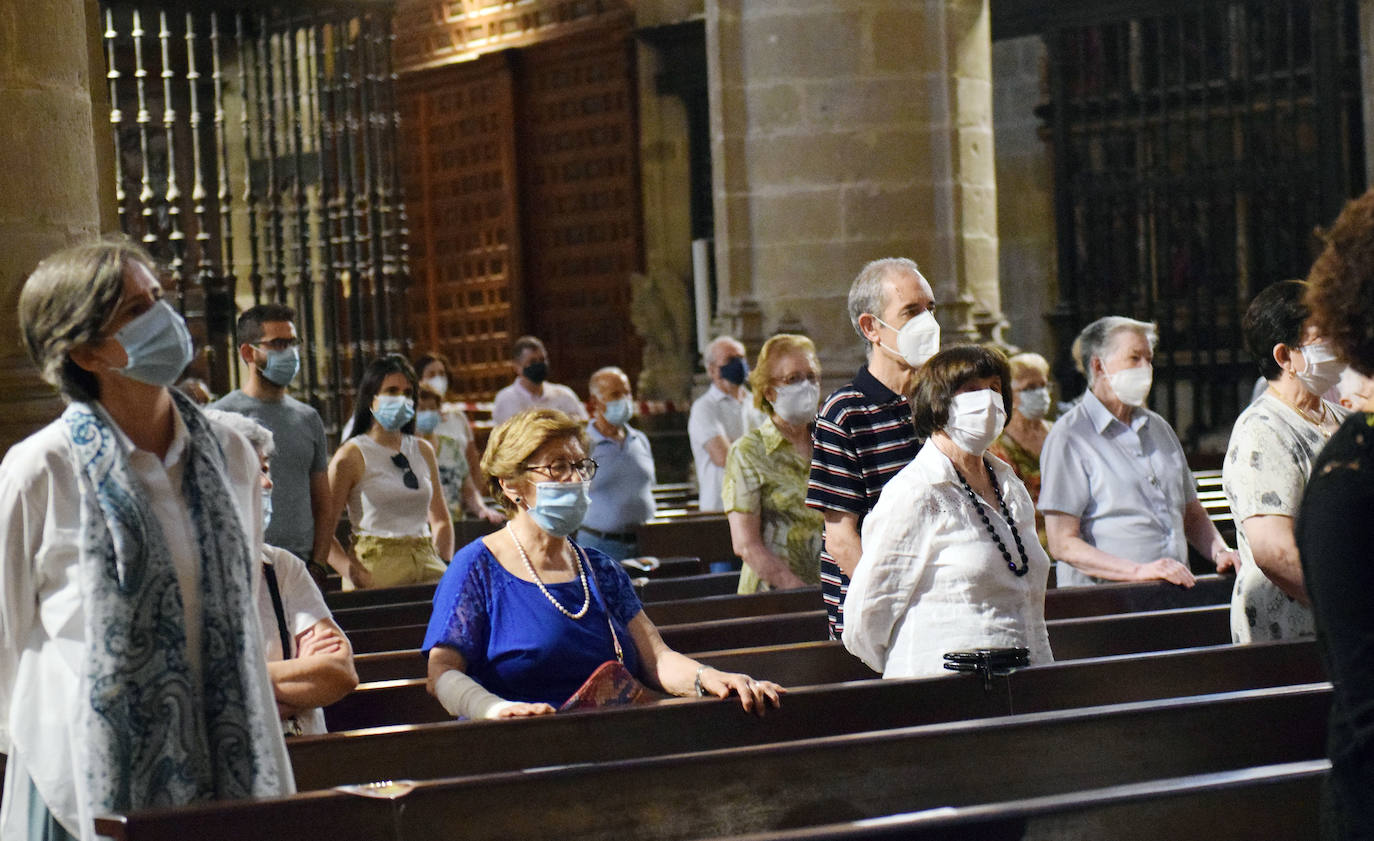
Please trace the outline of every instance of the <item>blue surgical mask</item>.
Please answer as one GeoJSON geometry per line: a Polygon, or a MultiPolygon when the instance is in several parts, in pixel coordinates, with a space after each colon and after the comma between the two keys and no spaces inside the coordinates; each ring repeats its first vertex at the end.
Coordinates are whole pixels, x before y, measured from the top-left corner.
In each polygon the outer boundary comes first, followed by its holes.
{"type": "Polygon", "coordinates": [[[263,529],[265,533],[270,524],[273,512],[272,501],[272,491],[269,489],[262,489],[263,529]]]}
{"type": "Polygon", "coordinates": [[[118,372],[127,377],[151,385],[167,387],[174,384],[193,357],[192,341],[184,320],[165,300],[159,300],[152,308],[136,317],[115,333],[114,338],[127,353],[128,363],[118,372]]]}
{"type": "Polygon", "coordinates": [[[287,387],[298,373],[300,366],[299,348],[293,347],[282,350],[271,350],[266,352],[267,361],[260,370],[263,376],[270,382],[280,387],[287,387]]]}
{"type": "Polygon", "coordinates": [[[720,367],[720,375],[725,380],[736,386],[741,385],[745,382],[749,372],[748,364],[743,357],[736,357],[731,359],[720,367]]]}
{"type": "Polygon", "coordinates": [[[618,427],[626,425],[634,413],[633,401],[628,397],[624,397],[607,403],[604,407],[603,416],[608,423],[618,427]]]}
{"type": "Polygon", "coordinates": [[[416,425],[416,432],[423,434],[427,434],[433,432],[437,427],[441,419],[440,411],[436,410],[420,410],[415,413],[416,425]]]}
{"type": "Polygon", "coordinates": [[[549,535],[560,538],[570,535],[581,526],[590,502],[589,491],[590,481],[571,482],[544,482],[535,484],[535,502],[529,511],[536,524],[549,535]]]}
{"type": "Polygon", "coordinates": [[[405,426],[415,415],[414,405],[412,400],[407,396],[401,395],[377,395],[377,407],[372,409],[372,414],[375,420],[385,429],[389,431],[396,431],[405,426]]]}

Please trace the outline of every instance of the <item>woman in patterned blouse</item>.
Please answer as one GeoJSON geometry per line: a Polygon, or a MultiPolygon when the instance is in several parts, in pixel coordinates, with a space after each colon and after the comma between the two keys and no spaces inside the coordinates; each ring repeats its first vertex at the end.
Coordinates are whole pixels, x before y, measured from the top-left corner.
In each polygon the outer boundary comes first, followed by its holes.
{"type": "Polygon", "coordinates": [[[732,444],[727,458],[722,496],[730,527],[733,549],[744,561],[738,593],[818,586],[823,517],[805,504],[811,449],[811,426],[818,408],[820,368],[812,341],[801,335],[779,334],[766,341],[750,379],[756,407],[767,413],[767,421],[732,444]]]}

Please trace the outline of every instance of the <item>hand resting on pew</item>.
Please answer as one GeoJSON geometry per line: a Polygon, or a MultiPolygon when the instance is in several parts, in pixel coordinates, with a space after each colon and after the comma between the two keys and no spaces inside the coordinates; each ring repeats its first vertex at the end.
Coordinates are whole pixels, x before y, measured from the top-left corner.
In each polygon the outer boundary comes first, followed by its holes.
{"type": "Polygon", "coordinates": [[[738,696],[744,709],[757,715],[778,704],[783,689],[774,683],[713,669],[669,648],[647,615],[624,568],[602,552],[577,545],[570,537],[579,527],[588,503],[588,484],[597,467],[586,455],[583,423],[554,410],[530,410],[515,416],[493,432],[481,467],[491,477],[493,493],[511,516],[505,528],[470,543],[456,554],[435,592],[434,607],[422,649],[428,656],[427,688],[451,714],[474,719],[548,714],[560,707],[605,663],[616,662],[648,688],[679,696],[738,696]]]}

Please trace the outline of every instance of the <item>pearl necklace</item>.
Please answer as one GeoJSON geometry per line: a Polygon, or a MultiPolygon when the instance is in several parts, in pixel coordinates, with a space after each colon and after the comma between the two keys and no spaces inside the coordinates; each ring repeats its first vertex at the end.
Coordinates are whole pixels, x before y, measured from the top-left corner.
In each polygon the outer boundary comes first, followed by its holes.
{"type": "Polygon", "coordinates": [[[590,603],[590,592],[587,581],[585,569],[581,563],[576,547],[569,537],[568,541],[573,550],[574,561],[584,593],[584,603],[576,613],[571,612],[561,605],[546,587],[540,578],[510,524],[508,522],[507,529],[528,572],[539,589],[560,613],[574,620],[582,618],[588,611],[590,603]]]}
{"type": "Polygon", "coordinates": [[[984,460],[984,464],[1001,512],[1012,533],[1021,562],[1018,568],[1004,542],[991,523],[976,494],[960,471],[955,467],[955,472],[989,533],[995,542],[1011,572],[1018,577],[1026,575],[1029,568],[1029,560],[1015,523],[1004,501],[991,466],[984,460]]]}

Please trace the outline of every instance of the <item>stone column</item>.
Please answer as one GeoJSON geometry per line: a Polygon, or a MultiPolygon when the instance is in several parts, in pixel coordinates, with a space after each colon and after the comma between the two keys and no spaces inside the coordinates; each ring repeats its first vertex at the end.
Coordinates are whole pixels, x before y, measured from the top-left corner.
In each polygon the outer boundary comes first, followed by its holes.
{"type": "Polygon", "coordinates": [[[1000,336],[1002,321],[997,271],[996,202],[992,141],[991,46],[987,0],[713,0],[707,4],[707,45],[710,82],[718,286],[725,325],[749,341],[765,337],[781,324],[804,329],[817,342],[829,381],[845,380],[862,360],[862,347],[844,314],[848,286],[865,261],[890,255],[915,258],[935,290],[947,339],[1000,336]]]}
{"type": "Polygon", "coordinates": [[[18,295],[25,277],[45,255],[99,230],[100,216],[90,83],[86,2],[82,0],[47,0],[41,3],[0,3],[0,134],[0,251],[0,451],[55,417],[61,407],[52,389],[40,381],[24,350],[16,318],[18,295]]]}

